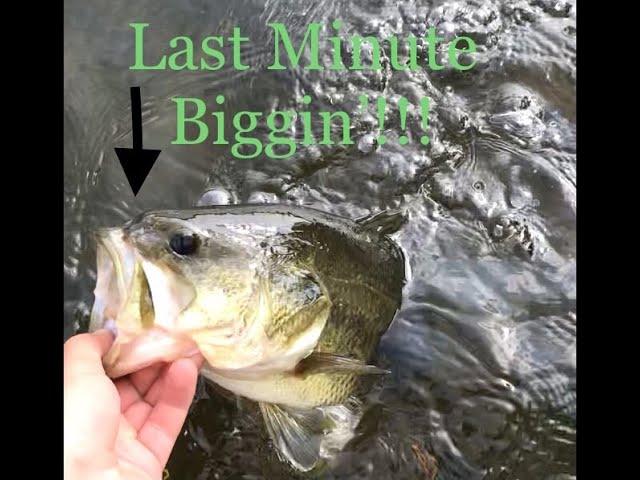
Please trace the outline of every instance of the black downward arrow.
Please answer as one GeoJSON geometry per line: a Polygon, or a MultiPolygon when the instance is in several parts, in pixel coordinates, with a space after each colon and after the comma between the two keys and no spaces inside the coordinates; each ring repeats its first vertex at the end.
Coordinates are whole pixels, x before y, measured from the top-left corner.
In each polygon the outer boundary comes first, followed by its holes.
{"type": "Polygon", "coordinates": [[[140,87],[131,87],[130,92],[131,98],[132,126],[133,148],[115,148],[116,153],[134,194],[137,194],[162,150],[157,150],[143,149],[142,120],[140,87]]]}

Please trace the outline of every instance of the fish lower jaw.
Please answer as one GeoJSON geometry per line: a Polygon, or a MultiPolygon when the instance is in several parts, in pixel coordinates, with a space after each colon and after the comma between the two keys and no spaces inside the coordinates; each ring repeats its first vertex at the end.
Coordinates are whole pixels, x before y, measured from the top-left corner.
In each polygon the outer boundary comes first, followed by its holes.
{"type": "Polygon", "coordinates": [[[126,335],[118,335],[113,345],[103,360],[105,371],[110,378],[117,378],[138,371],[154,364],[171,362],[179,359],[192,357],[200,352],[196,343],[188,337],[175,335],[158,328],[153,328],[129,340],[126,335]]]}

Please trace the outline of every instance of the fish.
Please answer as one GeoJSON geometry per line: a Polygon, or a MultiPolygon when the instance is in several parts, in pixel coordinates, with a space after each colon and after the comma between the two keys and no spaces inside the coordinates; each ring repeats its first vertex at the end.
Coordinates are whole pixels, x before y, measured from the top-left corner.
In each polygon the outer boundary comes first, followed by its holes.
{"type": "Polygon", "coordinates": [[[116,339],[103,359],[106,374],[115,379],[150,365],[200,353],[206,359],[200,375],[224,389],[258,403],[268,434],[280,457],[300,472],[310,471],[341,450],[352,436],[362,412],[362,397],[370,379],[389,372],[370,363],[382,338],[400,307],[406,271],[404,252],[388,235],[401,224],[395,217],[380,215],[353,220],[306,207],[275,205],[202,206],[181,210],[159,210],[142,213],[119,227],[100,228],[95,232],[97,273],[89,330],[112,329],[116,339]]]}

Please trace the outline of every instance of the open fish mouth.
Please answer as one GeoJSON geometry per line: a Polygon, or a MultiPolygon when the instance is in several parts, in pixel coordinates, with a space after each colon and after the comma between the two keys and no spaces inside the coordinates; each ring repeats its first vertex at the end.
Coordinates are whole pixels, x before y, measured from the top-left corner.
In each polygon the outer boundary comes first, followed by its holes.
{"type": "Polygon", "coordinates": [[[115,335],[114,344],[102,361],[106,372],[112,379],[125,375],[159,362],[168,362],[184,356],[189,356],[198,352],[196,344],[185,335],[181,335],[171,328],[177,313],[171,301],[171,292],[166,290],[167,282],[157,267],[146,261],[127,240],[121,228],[109,228],[96,231],[97,249],[97,277],[89,330],[108,329],[115,335]],[[160,298],[158,302],[163,311],[157,316],[153,298],[160,298]]]}
{"type": "Polygon", "coordinates": [[[146,307],[145,311],[140,310],[140,322],[144,323],[144,318],[153,320],[154,313],[152,295],[139,257],[132,246],[125,241],[122,229],[117,228],[101,229],[96,232],[97,247],[96,251],[97,265],[97,278],[94,293],[95,299],[91,316],[90,332],[102,328],[108,328],[117,336],[116,321],[124,311],[128,303],[135,300],[131,294],[135,291],[140,294],[137,300],[145,299],[141,306],[146,307]]]}

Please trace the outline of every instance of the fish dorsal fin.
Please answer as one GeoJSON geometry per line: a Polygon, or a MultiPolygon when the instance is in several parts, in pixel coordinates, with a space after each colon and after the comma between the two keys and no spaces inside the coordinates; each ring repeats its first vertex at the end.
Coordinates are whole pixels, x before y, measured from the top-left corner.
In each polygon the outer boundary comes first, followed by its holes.
{"type": "Polygon", "coordinates": [[[356,223],[366,231],[371,232],[375,232],[381,234],[391,234],[397,232],[407,220],[408,216],[406,209],[400,208],[401,209],[387,210],[356,219],[356,223]]]}
{"type": "Polygon", "coordinates": [[[360,360],[341,356],[324,352],[313,352],[297,364],[295,371],[295,375],[307,375],[313,373],[348,373],[361,375],[378,374],[386,374],[390,372],[373,365],[369,365],[360,360]]]}
{"type": "Polygon", "coordinates": [[[261,402],[260,406],[267,430],[277,449],[280,456],[290,463],[298,470],[305,472],[313,469],[318,463],[320,459],[320,445],[323,432],[321,423],[323,418],[322,412],[315,409],[305,410],[296,410],[269,403],[261,402]]]}

